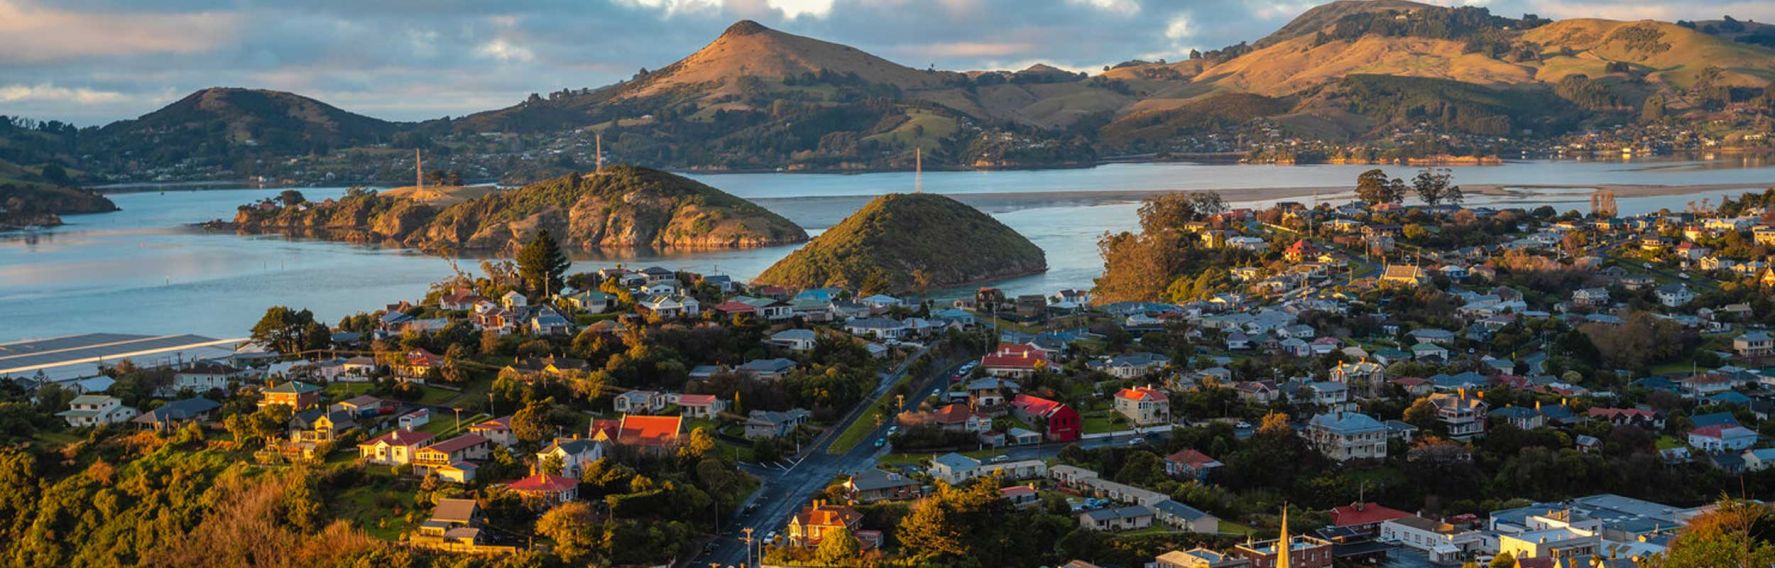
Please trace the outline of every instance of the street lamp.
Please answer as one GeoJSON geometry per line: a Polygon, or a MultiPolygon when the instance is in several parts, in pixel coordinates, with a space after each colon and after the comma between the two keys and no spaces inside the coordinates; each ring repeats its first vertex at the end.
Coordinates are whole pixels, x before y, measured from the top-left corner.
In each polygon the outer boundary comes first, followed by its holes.
{"type": "Polygon", "coordinates": [[[746,561],[746,566],[750,566],[752,562],[753,539],[751,535],[755,529],[751,527],[745,527],[740,530],[745,535],[741,538],[745,544],[747,560],[746,561]]]}

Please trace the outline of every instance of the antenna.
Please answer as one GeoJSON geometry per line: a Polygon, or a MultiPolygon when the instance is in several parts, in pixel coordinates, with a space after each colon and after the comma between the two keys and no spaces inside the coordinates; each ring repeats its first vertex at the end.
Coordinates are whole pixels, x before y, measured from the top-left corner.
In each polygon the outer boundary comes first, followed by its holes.
{"type": "Polygon", "coordinates": [[[601,147],[601,133],[595,133],[595,158],[596,160],[595,173],[601,173],[603,160],[603,155],[601,147]]]}
{"type": "Polygon", "coordinates": [[[922,193],[922,152],[920,146],[915,146],[915,193],[922,193]]]}
{"type": "Polygon", "coordinates": [[[417,188],[422,192],[424,188],[423,171],[421,153],[420,149],[416,148],[415,153],[416,179],[417,188]]]}

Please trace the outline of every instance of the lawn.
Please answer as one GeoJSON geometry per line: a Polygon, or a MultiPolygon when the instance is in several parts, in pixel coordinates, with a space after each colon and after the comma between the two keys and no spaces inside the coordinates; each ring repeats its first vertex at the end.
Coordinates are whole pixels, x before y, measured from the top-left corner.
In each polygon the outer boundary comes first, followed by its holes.
{"type": "Polygon", "coordinates": [[[1126,425],[1113,423],[1111,416],[1108,412],[1103,412],[1099,413],[1092,413],[1082,416],[1083,428],[1085,433],[1090,434],[1116,431],[1126,429],[1126,425]]]}
{"type": "Polygon", "coordinates": [[[39,431],[32,434],[32,438],[50,445],[61,446],[70,444],[81,441],[83,437],[64,432],[39,431]]]}
{"type": "Polygon", "coordinates": [[[1660,450],[1684,447],[1686,444],[1669,435],[1660,436],[1656,441],[1656,448],[1660,450]]]}
{"type": "Polygon", "coordinates": [[[870,407],[854,422],[846,429],[837,436],[827,450],[829,454],[843,454],[865,440],[879,425],[878,421],[885,421],[889,419],[886,415],[885,408],[888,404],[885,400],[870,407]]]}
{"type": "Polygon", "coordinates": [[[1218,521],[1218,529],[1221,534],[1250,535],[1256,531],[1252,527],[1224,519],[1218,521]]]}
{"type": "Polygon", "coordinates": [[[335,382],[327,385],[324,389],[325,396],[330,400],[342,400],[365,394],[374,388],[375,384],[367,382],[356,383],[344,382],[335,382]]]}
{"type": "Polygon", "coordinates": [[[414,495],[412,490],[394,487],[392,483],[385,481],[357,485],[337,495],[333,504],[338,517],[346,520],[374,537],[391,541],[399,540],[400,536],[411,527],[404,519],[405,507],[411,507],[414,495]]]}
{"type": "Polygon", "coordinates": [[[429,405],[443,405],[459,396],[460,392],[429,386],[422,386],[422,390],[424,393],[418,402],[429,405]]]}

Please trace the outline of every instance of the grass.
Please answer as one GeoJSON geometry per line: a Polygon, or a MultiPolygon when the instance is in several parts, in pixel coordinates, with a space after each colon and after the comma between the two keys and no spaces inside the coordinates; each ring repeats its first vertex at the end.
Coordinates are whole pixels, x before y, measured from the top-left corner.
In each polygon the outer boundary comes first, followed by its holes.
{"type": "MultiPolygon", "coordinates": [[[[890,403],[885,399],[872,405],[853,423],[836,437],[827,450],[830,454],[841,454],[850,450],[863,441],[880,424],[892,419],[886,410],[890,403]]],[[[889,392],[911,383],[914,376],[913,372],[906,372],[889,388],[889,392]]],[[[912,407],[917,404],[916,400],[908,400],[907,404],[912,407]]]]}
{"type": "Polygon", "coordinates": [[[1663,435],[1656,440],[1655,444],[1657,449],[1661,450],[1684,447],[1686,446],[1686,444],[1669,435],[1663,435]]]}
{"type": "Polygon", "coordinates": [[[61,446],[75,443],[80,441],[84,438],[66,432],[44,431],[39,431],[32,434],[32,438],[43,443],[56,446],[61,446]]]}
{"type": "Polygon", "coordinates": [[[459,396],[461,393],[454,391],[438,388],[427,385],[421,387],[424,393],[418,402],[429,405],[443,405],[459,396]]]}
{"type": "Polygon", "coordinates": [[[333,504],[338,518],[347,520],[370,535],[380,539],[394,541],[411,528],[404,518],[400,511],[392,511],[403,505],[411,506],[414,495],[413,491],[390,486],[386,482],[357,485],[339,494],[333,504]]]}
{"type": "Polygon", "coordinates": [[[1112,423],[1110,417],[1106,414],[1100,414],[1083,417],[1083,428],[1085,433],[1090,434],[1109,432],[1124,429],[1112,423]]]}
{"type": "Polygon", "coordinates": [[[1221,534],[1246,535],[1250,535],[1256,533],[1255,529],[1249,526],[1223,519],[1218,522],[1218,529],[1221,534]]]}
{"type": "Polygon", "coordinates": [[[328,399],[335,400],[341,400],[350,398],[364,394],[373,389],[375,385],[369,382],[356,383],[344,382],[334,382],[325,387],[323,393],[328,399]]]}

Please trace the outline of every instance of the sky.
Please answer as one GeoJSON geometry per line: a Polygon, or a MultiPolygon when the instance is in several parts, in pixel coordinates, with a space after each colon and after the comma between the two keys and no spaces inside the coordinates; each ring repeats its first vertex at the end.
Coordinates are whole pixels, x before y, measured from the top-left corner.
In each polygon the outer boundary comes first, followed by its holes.
{"type": "MultiPolygon", "coordinates": [[[[1262,37],[1320,1],[1314,0],[0,0],[0,114],[93,125],[143,115],[203,87],[230,86],[293,91],[354,112],[391,120],[422,120],[511,106],[533,92],[603,86],[667,64],[704,46],[735,20],[752,19],[776,29],[851,45],[908,66],[956,70],[1017,69],[1039,62],[1076,70],[1093,70],[1128,59],[1183,58],[1192,49],[1208,50],[1262,37]]],[[[1755,0],[1435,0],[1439,3],[1480,5],[1509,17],[1531,12],[1547,18],[1716,19],[1722,14],[1760,21],[1775,20],[1775,1],[1755,0]]]]}

